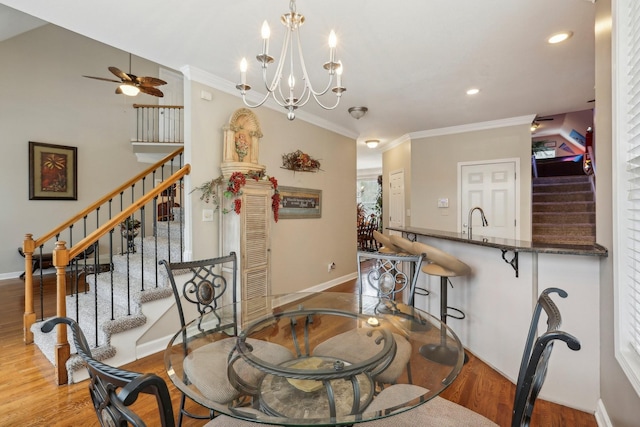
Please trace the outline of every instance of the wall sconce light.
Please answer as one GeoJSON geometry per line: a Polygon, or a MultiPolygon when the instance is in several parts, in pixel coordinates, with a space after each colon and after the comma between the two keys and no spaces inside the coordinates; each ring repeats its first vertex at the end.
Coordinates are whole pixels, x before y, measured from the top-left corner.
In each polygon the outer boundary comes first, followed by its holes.
{"type": "Polygon", "coordinates": [[[374,148],[378,145],[380,141],[379,140],[375,140],[371,139],[373,140],[366,140],[365,142],[368,147],[369,148],[373,149],[374,148]]]}
{"type": "Polygon", "coordinates": [[[351,107],[347,110],[351,116],[356,119],[360,119],[361,118],[367,113],[368,109],[369,108],[361,106],[357,106],[355,107],[351,107]]]}

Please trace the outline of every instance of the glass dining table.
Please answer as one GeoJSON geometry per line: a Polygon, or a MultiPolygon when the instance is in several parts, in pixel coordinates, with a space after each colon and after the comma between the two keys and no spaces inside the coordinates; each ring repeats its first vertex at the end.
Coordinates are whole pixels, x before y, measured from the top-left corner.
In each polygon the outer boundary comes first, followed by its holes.
{"type": "Polygon", "coordinates": [[[259,423],[288,426],[328,426],[349,425],[394,415],[424,403],[441,393],[458,375],[463,365],[464,349],[456,334],[437,318],[423,311],[383,298],[347,293],[318,292],[268,296],[225,305],[197,318],[176,333],[167,346],[164,358],[168,375],[179,390],[191,399],[208,408],[231,417],[259,423]],[[425,347],[441,349],[455,356],[442,360],[429,360],[422,356],[420,349],[425,347]],[[411,392],[395,394],[391,399],[377,397],[391,384],[410,384],[411,392]],[[250,315],[253,307],[267,307],[260,316],[250,315]]]}

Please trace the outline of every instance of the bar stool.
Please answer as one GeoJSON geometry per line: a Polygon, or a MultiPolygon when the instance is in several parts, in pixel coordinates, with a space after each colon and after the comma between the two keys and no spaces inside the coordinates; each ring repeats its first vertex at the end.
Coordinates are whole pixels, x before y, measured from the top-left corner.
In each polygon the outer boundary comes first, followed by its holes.
{"type": "Polygon", "coordinates": [[[373,237],[381,246],[377,251],[381,253],[392,254],[396,254],[402,252],[401,249],[396,246],[391,242],[390,237],[381,233],[374,229],[373,233],[373,237]]]}
{"type": "MultiPolygon", "coordinates": [[[[423,266],[421,270],[428,275],[440,277],[440,317],[442,322],[446,324],[448,316],[457,319],[465,319],[465,314],[461,310],[448,306],[447,301],[448,282],[450,277],[466,276],[470,273],[471,269],[468,265],[453,256],[434,247],[418,242],[412,242],[412,253],[417,254],[421,253],[426,254],[426,258],[429,263],[423,266]],[[450,314],[450,311],[454,311],[458,314],[450,314]]],[[[430,360],[447,365],[451,365],[455,364],[458,357],[457,350],[446,346],[446,335],[442,335],[440,344],[431,344],[422,346],[419,350],[422,356],[430,360]]],[[[446,334],[446,330],[442,329],[442,334],[446,334]]],[[[465,353],[465,362],[468,359],[465,353]]]]}
{"type": "MultiPolygon", "coordinates": [[[[415,252],[413,245],[414,242],[404,237],[397,235],[390,235],[389,238],[392,244],[400,249],[405,252],[410,254],[417,255],[424,254],[424,252],[415,252]]],[[[415,301],[415,295],[426,296],[429,296],[430,292],[425,288],[420,287],[416,286],[414,290],[414,295],[411,296],[412,305],[415,301]]],[[[419,273],[417,271],[413,271],[411,275],[419,273]]],[[[423,260],[427,261],[426,256],[423,260]]]]}

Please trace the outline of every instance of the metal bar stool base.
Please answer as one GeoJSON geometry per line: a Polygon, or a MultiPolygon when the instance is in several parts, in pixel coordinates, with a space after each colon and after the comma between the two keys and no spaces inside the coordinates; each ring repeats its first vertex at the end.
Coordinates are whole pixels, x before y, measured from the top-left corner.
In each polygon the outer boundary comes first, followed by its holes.
{"type": "Polygon", "coordinates": [[[431,344],[427,344],[420,347],[419,352],[423,357],[434,362],[448,366],[452,366],[456,364],[458,359],[458,350],[455,348],[449,347],[442,345],[431,344]]]}
{"type": "MultiPolygon", "coordinates": [[[[420,347],[419,352],[424,358],[443,365],[452,366],[456,364],[458,359],[458,350],[455,348],[446,346],[446,331],[441,329],[441,344],[427,344],[420,347]]],[[[446,326],[447,320],[447,277],[441,276],[440,281],[441,288],[440,307],[441,320],[446,326]]],[[[464,363],[467,363],[468,359],[466,352],[464,354],[464,363]]]]}

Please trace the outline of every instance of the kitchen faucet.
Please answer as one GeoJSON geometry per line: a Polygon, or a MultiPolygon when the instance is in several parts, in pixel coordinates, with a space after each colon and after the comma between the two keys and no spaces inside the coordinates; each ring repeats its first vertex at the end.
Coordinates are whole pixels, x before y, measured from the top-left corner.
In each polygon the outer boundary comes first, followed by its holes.
{"type": "Polygon", "coordinates": [[[478,209],[481,215],[482,225],[484,227],[488,226],[488,222],[484,213],[484,212],[481,207],[475,207],[471,209],[470,210],[468,216],[468,239],[472,239],[472,218],[473,212],[478,209]]]}

